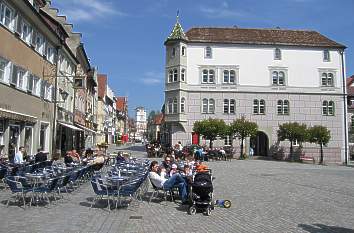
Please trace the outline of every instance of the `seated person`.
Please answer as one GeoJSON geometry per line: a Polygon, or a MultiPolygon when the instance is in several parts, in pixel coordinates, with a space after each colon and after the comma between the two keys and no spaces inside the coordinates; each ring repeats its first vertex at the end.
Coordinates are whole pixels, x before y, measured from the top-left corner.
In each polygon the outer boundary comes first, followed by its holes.
{"type": "Polygon", "coordinates": [[[184,176],[189,177],[193,175],[192,172],[192,171],[189,165],[187,164],[183,166],[185,167],[184,168],[182,172],[180,173],[184,176]]]}
{"type": "Polygon", "coordinates": [[[65,166],[65,164],[61,161],[59,160],[60,156],[60,153],[56,153],[52,158],[52,166],[65,166]]]}
{"type": "Polygon", "coordinates": [[[64,162],[67,166],[71,166],[74,161],[71,155],[71,152],[69,151],[65,154],[64,158],[64,162]]]}
{"type": "Polygon", "coordinates": [[[105,160],[104,156],[103,151],[98,151],[97,155],[93,161],[92,160],[90,164],[94,165],[95,164],[104,164],[105,160]]]}
{"type": "Polygon", "coordinates": [[[70,154],[70,155],[74,161],[75,162],[80,163],[81,161],[80,155],[79,155],[75,149],[73,149],[70,154]]]}
{"type": "Polygon", "coordinates": [[[87,158],[91,158],[93,155],[94,151],[90,148],[88,148],[85,152],[85,157],[87,158]]]}
{"type": "Polygon", "coordinates": [[[117,163],[123,162],[127,160],[126,159],[123,155],[123,152],[118,152],[118,154],[116,158],[117,163]]]}
{"type": "Polygon", "coordinates": [[[177,169],[177,165],[176,164],[172,164],[171,169],[169,173],[170,178],[172,176],[174,175],[172,174],[176,174],[178,172],[177,169]]]}
{"type": "Polygon", "coordinates": [[[47,154],[45,153],[44,152],[42,148],[39,148],[36,155],[35,156],[35,163],[37,163],[42,162],[47,160],[47,154]]]}
{"type": "Polygon", "coordinates": [[[162,163],[163,168],[165,169],[167,173],[169,173],[172,167],[171,167],[172,165],[171,158],[168,154],[165,158],[165,159],[162,163]]]}
{"type": "Polygon", "coordinates": [[[165,169],[161,168],[160,174],[158,174],[159,170],[159,166],[157,161],[152,161],[150,165],[150,168],[149,177],[154,186],[158,187],[156,188],[161,188],[165,190],[169,190],[176,186],[178,187],[180,196],[182,201],[182,204],[186,204],[188,200],[187,187],[187,185],[185,179],[178,173],[175,174],[168,179],[165,178],[165,169]]]}

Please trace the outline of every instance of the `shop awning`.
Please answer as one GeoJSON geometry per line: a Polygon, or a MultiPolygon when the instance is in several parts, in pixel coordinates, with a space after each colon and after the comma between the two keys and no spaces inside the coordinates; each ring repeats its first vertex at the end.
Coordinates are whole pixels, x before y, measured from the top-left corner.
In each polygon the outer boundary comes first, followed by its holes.
{"type": "Polygon", "coordinates": [[[13,111],[1,108],[0,109],[0,117],[9,119],[14,120],[24,121],[29,122],[35,122],[37,121],[37,117],[36,117],[29,115],[13,111]]]}
{"type": "Polygon", "coordinates": [[[83,130],[73,125],[60,122],[58,122],[60,125],[70,128],[74,130],[80,131],[84,131],[83,130]]]}
{"type": "Polygon", "coordinates": [[[79,125],[75,125],[78,127],[84,130],[85,131],[92,132],[90,133],[95,133],[96,135],[96,131],[93,130],[86,127],[79,125]]]}

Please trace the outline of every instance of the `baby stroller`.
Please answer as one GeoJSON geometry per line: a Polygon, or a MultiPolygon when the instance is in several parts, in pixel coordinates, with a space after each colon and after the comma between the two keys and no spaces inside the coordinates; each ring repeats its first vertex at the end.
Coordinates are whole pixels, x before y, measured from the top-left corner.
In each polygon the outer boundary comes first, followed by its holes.
{"type": "Polygon", "coordinates": [[[202,211],[208,216],[211,214],[211,210],[215,209],[214,208],[213,195],[213,190],[212,177],[211,170],[205,170],[205,171],[197,173],[194,177],[190,192],[191,204],[188,209],[188,214],[192,215],[196,214],[197,210],[201,210],[202,211]]]}

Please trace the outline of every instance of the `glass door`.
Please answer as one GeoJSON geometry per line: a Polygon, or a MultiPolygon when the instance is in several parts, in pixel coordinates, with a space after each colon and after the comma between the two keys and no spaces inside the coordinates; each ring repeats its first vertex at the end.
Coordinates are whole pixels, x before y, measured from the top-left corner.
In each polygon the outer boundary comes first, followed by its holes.
{"type": "Polygon", "coordinates": [[[33,143],[33,127],[30,126],[26,126],[25,129],[25,135],[24,146],[26,151],[28,155],[33,155],[32,147],[33,143]]]}

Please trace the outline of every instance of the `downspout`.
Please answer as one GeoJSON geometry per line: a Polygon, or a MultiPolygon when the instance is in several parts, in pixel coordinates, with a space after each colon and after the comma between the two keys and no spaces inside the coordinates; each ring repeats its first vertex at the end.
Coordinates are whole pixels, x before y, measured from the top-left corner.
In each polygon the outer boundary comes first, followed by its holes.
{"type": "Polygon", "coordinates": [[[62,45],[60,45],[56,47],[56,54],[57,52],[56,61],[56,70],[54,88],[54,111],[53,118],[52,137],[52,157],[55,156],[56,152],[56,129],[57,123],[56,125],[57,117],[57,99],[58,83],[59,65],[59,53],[61,46],[62,45]]]}
{"type": "Polygon", "coordinates": [[[341,59],[341,63],[342,67],[341,66],[342,72],[342,76],[343,94],[343,110],[344,114],[343,118],[344,122],[344,130],[345,142],[344,140],[345,148],[344,147],[345,154],[345,163],[347,166],[349,162],[348,159],[348,137],[347,118],[347,100],[346,81],[345,73],[344,54],[344,50],[340,50],[341,59]]]}

